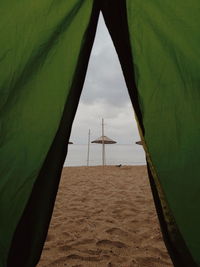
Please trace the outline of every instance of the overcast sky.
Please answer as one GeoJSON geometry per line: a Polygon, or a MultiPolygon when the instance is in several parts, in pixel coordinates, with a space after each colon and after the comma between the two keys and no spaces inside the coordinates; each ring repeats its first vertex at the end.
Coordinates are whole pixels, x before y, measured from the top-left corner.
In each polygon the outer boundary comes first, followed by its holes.
{"type": "Polygon", "coordinates": [[[136,140],[140,140],[131,103],[125,83],[119,61],[110,37],[101,15],[100,18],[96,35],[96,36],[91,55],[86,78],[80,101],[73,125],[70,141],[76,144],[86,144],[88,139],[88,130],[91,129],[91,139],[93,140],[101,136],[101,119],[104,118],[105,124],[105,135],[115,140],[121,144],[134,144],[136,140]]]}

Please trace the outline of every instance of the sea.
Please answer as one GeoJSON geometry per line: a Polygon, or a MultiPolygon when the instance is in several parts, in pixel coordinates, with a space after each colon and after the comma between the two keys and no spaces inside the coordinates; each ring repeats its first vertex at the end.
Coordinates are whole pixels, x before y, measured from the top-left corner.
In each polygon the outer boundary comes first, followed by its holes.
{"type": "MultiPolygon", "coordinates": [[[[105,144],[105,161],[106,165],[146,165],[145,154],[142,145],[132,144],[105,144]]],[[[87,166],[88,145],[68,144],[68,153],[65,161],[64,166],[87,166]]],[[[102,165],[102,144],[91,144],[89,151],[89,166],[95,166],[102,165]]]]}

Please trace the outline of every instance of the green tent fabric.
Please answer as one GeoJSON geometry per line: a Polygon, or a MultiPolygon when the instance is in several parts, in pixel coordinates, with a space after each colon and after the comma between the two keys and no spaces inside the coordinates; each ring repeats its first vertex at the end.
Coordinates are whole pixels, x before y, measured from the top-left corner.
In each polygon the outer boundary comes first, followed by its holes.
{"type": "Polygon", "coordinates": [[[200,201],[200,169],[199,160],[200,156],[199,127],[200,109],[199,101],[200,71],[199,49],[200,39],[199,29],[200,25],[199,7],[200,3],[196,0],[175,1],[151,0],[146,1],[132,0],[21,0],[17,1],[3,0],[0,4],[1,23],[0,58],[0,175],[0,267],[34,267],[38,262],[46,236],[53,208],[63,164],[67,151],[66,139],[70,136],[71,127],[80,96],[95,35],[99,13],[101,10],[110,33],[120,60],[127,86],[136,115],[143,143],[146,151],[150,183],[164,239],[174,265],[182,267],[200,266],[200,217],[199,213],[200,201]]]}

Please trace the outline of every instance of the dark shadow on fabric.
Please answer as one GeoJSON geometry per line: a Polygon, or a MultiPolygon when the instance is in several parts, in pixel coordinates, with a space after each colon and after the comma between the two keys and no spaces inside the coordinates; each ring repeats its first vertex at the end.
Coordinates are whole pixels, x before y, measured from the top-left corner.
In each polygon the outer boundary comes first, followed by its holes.
{"type": "Polygon", "coordinates": [[[98,5],[94,5],[90,21],[90,23],[85,36],[85,42],[80,54],[76,71],[74,77],[73,82],[67,101],[58,131],[52,144],[45,161],[41,169],[38,177],[35,183],[30,197],[20,221],[16,229],[12,242],[12,246],[9,253],[8,262],[8,267],[33,267],[38,263],[46,237],[53,209],[62,170],[67,152],[67,146],[73,121],[76,111],[81,93],[87,69],[89,59],[96,31],[97,23],[99,15],[99,9],[98,5]]]}
{"type": "Polygon", "coordinates": [[[130,43],[129,32],[128,27],[126,7],[126,1],[122,0],[111,0],[107,1],[101,1],[101,7],[105,22],[112,39],[121,64],[122,69],[125,80],[132,103],[144,136],[144,129],[141,110],[139,104],[138,96],[138,92],[135,81],[135,73],[133,64],[132,53],[130,43]]]}

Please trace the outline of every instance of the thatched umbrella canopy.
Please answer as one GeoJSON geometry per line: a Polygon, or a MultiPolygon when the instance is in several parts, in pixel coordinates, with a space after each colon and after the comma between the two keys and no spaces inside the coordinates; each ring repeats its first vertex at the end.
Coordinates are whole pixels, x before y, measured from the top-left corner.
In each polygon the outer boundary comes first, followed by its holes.
{"type": "Polygon", "coordinates": [[[106,136],[102,136],[97,139],[91,142],[92,143],[103,144],[103,140],[104,142],[104,144],[113,144],[117,143],[117,142],[111,139],[106,136]]]}
{"type": "Polygon", "coordinates": [[[141,141],[137,141],[136,144],[141,145],[143,145],[143,142],[141,141]]]}

